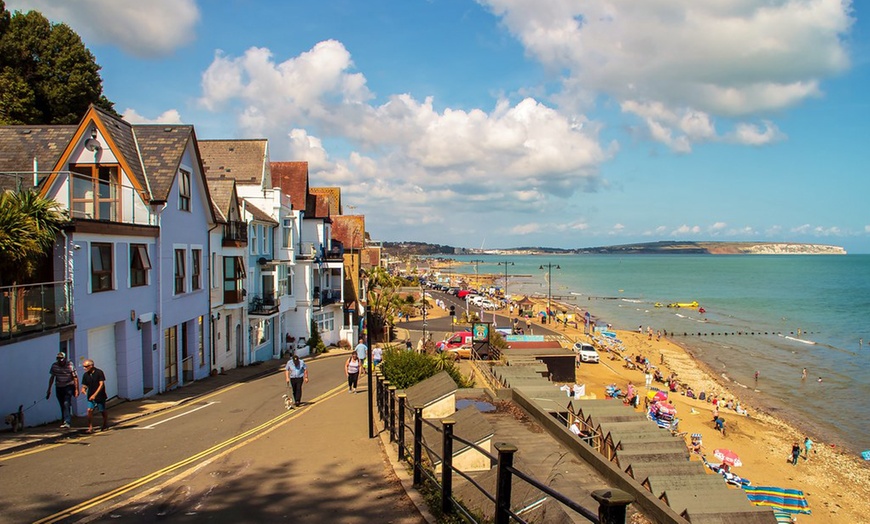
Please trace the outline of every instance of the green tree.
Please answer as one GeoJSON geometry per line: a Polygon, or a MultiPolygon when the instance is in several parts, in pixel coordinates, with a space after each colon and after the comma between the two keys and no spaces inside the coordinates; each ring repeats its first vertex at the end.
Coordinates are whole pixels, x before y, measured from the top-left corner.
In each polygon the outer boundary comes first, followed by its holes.
{"type": "Polygon", "coordinates": [[[8,285],[23,282],[35,273],[41,261],[50,253],[61,225],[66,219],[55,201],[42,198],[31,189],[19,192],[5,192],[0,195],[0,285],[8,285]]]}
{"type": "Polygon", "coordinates": [[[0,0],[0,124],[76,124],[92,103],[115,115],[113,104],[102,94],[102,80],[99,73],[100,67],[79,36],[65,24],[52,24],[38,11],[8,13],[4,1],[0,0]]]}
{"type": "Polygon", "coordinates": [[[383,341],[386,330],[393,325],[396,314],[406,306],[406,302],[402,298],[397,291],[402,284],[403,280],[390,274],[384,267],[374,267],[365,274],[368,284],[368,308],[371,324],[368,328],[374,341],[383,341]]]}

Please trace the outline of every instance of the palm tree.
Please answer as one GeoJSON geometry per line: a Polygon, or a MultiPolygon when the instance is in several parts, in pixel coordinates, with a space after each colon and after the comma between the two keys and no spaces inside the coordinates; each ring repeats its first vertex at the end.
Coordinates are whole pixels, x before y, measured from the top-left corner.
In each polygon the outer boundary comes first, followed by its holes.
{"type": "Polygon", "coordinates": [[[60,227],[66,220],[57,202],[43,198],[30,189],[19,192],[5,192],[0,195],[0,285],[20,283],[29,278],[36,272],[42,259],[50,253],[60,227]]]}
{"type": "Polygon", "coordinates": [[[392,275],[383,267],[377,266],[365,273],[368,283],[368,309],[370,313],[371,323],[370,329],[374,339],[377,341],[381,339],[386,329],[392,326],[396,315],[404,307],[404,302],[397,292],[402,282],[400,278],[392,275]]]}

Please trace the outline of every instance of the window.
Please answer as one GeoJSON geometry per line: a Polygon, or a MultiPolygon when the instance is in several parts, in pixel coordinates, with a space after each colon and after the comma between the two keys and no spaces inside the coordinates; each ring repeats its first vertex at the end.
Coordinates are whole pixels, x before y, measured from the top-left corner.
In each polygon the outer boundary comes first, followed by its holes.
{"type": "Polygon", "coordinates": [[[178,331],[177,326],[173,326],[164,330],[164,378],[166,390],[178,383],[178,370],[177,366],[178,358],[178,331]]]}
{"type": "Polygon", "coordinates": [[[257,236],[259,226],[255,224],[251,224],[250,229],[251,227],[251,232],[249,244],[250,254],[257,254],[258,242],[257,243],[258,234],[257,236]]]}
{"type": "Polygon", "coordinates": [[[71,165],[69,170],[73,173],[71,183],[72,188],[71,217],[80,218],[110,221],[120,221],[119,191],[119,167],[115,165],[92,165],[71,165]]]}
{"type": "Polygon", "coordinates": [[[130,283],[131,287],[143,286],[147,285],[147,278],[148,272],[151,268],[150,260],[148,254],[146,245],[142,244],[131,244],[130,249],[130,283]]]}
{"type": "Polygon", "coordinates": [[[293,223],[292,219],[287,218],[283,220],[282,237],[282,248],[292,248],[293,242],[292,227],[293,223]]]}
{"type": "Polygon", "coordinates": [[[334,312],[321,312],[313,315],[313,319],[317,327],[319,333],[330,332],[335,328],[334,312]]]}
{"type": "Polygon", "coordinates": [[[260,253],[265,254],[269,254],[271,251],[270,240],[272,233],[272,228],[268,226],[263,226],[262,243],[262,248],[260,253]]]}
{"type": "Polygon", "coordinates": [[[104,291],[113,289],[113,261],[112,244],[100,243],[91,243],[91,291],[94,292],[104,291]]]}
{"type": "Polygon", "coordinates": [[[238,303],[242,301],[242,291],[244,287],[244,281],[246,274],[242,257],[224,257],[224,301],[230,303],[238,303]]]}
{"type": "Polygon", "coordinates": [[[198,347],[199,365],[203,367],[206,363],[205,359],[204,338],[204,316],[199,316],[197,322],[198,347]]]}
{"type": "Polygon", "coordinates": [[[264,319],[254,323],[251,330],[252,336],[252,341],[253,345],[262,345],[271,341],[273,319],[269,318],[270,319],[264,319]]]}
{"type": "Polygon", "coordinates": [[[191,279],[191,290],[197,290],[201,288],[201,267],[202,249],[192,249],[191,279]]]}
{"type": "Polygon", "coordinates": [[[185,211],[190,211],[191,191],[191,174],[184,170],[180,170],[178,179],[179,181],[179,209],[185,211]]]}
{"type": "Polygon", "coordinates": [[[185,289],[185,249],[175,249],[175,293],[178,294],[184,293],[185,289]]]}

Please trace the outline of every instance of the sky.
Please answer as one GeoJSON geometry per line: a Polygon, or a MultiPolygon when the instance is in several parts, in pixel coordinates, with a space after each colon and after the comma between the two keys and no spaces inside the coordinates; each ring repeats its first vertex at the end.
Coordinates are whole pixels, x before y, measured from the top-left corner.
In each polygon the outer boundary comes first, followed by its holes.
{"type": "Polygon", "coordinates": [[[269,138],[271,161],[309,161],[311,186],[340,186],[345,214],[363,214],[372,240],[425,242],[488,249],[534,246],[577,248],[666,240],[799,242],[841,245],[850,253],[870,253],[870,6],[849,0],[371,0],[150,0],[146,2],[107,0],[6,0],[7,10],[39,10],[54,22],[64,22],[78,32],[101,66],[105,94],[131,123],[193,123],[199,139],[269,138]]]}

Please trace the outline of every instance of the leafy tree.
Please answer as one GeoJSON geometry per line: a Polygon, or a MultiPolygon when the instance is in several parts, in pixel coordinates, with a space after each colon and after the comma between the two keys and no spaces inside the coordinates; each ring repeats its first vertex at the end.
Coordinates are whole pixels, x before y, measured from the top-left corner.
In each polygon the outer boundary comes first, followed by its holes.
{"type": "Polygon", "coordinates": [[[21,282],[31,277],[38,269],[40,261],[50,253],[61,225],[66,219],[60,210],[59,204],[52,200],[41,198],[32,189],[19,192],[5,192],[0,195],[0,284],[5,285],[21,282]]]}
{"type": "Polygon", "coordinates": [[[310,330],[311,334],[307,341],[307,345],[309,346],[311,356],[326,352],[326,347],[320,335],[317,324],[313,318],[310,324],[310,330]]]}
{"type": "Polygon", "coordinates": [[[397,291],[402,284],[403,280],[392,275],[382,267],[374,267],[366,273],[368,284],[368,305],[371,325],[368,327],[374,341],[382,341],[388,328],[393,325],[396,314],[405,307],[405,302],[397,291]]]}
{"type": "Polygon", "coordinates": [[[394,385],[399,389],[404,389],[433,376],[443,370],[447,372],[460,388],[466,388],[473,387],[475,381],[470,377],[464,377],[459,369],[451,359],[399,349],[390,348],[385,352],[383,361],[381,365],[381,371],[386,379],[390,381],[390,386],[394,385]]]}
{"type": "Polygon", "coordinates": [[[113,104],[102,94],[102,80],[94,56],[85,46],[78,35],[65,24],[52,24],[38,11],[8,13],[4,1],[0,0],[0,124],[76,124],[92,103],[115,115],[113,104]]]}

